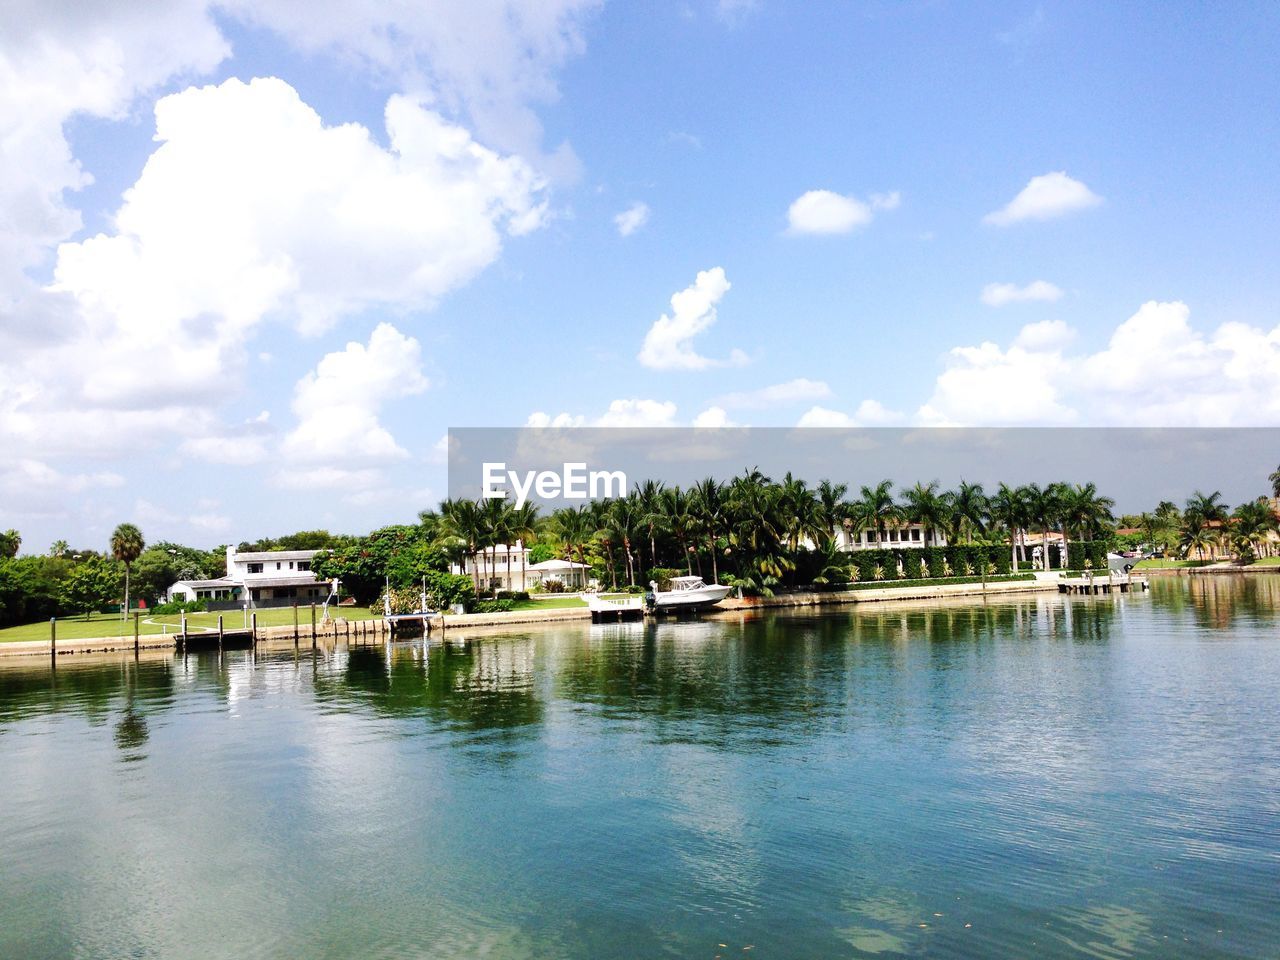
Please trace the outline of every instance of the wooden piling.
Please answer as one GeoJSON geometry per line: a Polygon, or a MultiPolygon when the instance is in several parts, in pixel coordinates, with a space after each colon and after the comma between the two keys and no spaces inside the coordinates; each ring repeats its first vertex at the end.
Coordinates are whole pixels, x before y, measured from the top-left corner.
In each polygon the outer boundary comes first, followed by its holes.
{"type": "Polygon", "coordinates": [[[52,617],[50,618],[51,638],[51,659],[56,665],[56,618],[52,617]]]}
{"type": "Polygon", "coordinates": [[[223,615],[219,613],[218,620],[218,646],[220,653],[223,648],[224,634],[223,615]]]}
{"type": "Polygon", "coordinates": [[[140,611],[134,611],[134,631],[135,635],[134,640],[134,648],[135,656],[138,655],[140,648],[140,611]]]}
{"type": "Polygon", "coordinates": [[[316,606],[313,600],[310,606],[311,622],[311,636],[313,649],[315,648],[317,643],[316,624],[316,606]]]}
{"type": "Polygon", "coordinates": [[[257,614],[255,610],[251,615],[250,622],[251,638],[251,642],[256,645],[257,640],[256,633],[256,628],[257,614]]]}

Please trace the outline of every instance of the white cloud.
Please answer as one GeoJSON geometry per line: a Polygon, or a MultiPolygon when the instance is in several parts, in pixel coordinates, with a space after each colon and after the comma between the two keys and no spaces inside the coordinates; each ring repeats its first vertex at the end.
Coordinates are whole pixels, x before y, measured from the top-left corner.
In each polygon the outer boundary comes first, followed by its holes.
{"type": "Polygon", "coordinates": [[[832,391],[826,382],[802,378],[797,378],[786,382],[770,385],[756,390],[726,394],[716,401],[719,405],[729,408],[761,408],[820,399],[830,396],[832,391]]]}
{"type": "Polygon", "coordinates": [[[717,317],[716,305],[731,287],[722,267],[698,272],[694,284],[671,297],[672,315],[661,315],[648,332],[637,357],[642,365],[658,370],[701,370],[717,366],[747,363],[746,355],[735,349],[727,360],[714,360],[698,354],[690,341],[715,324],[717,317]]]}
{"type": "Polygon", "coordinates": [[[1005,226],[1028,220],[1046,220],[1102,204],[1102,198],[1095,194],[1083,183],[1072,178],[1061,170],[1033,177],[1018,195],[1003,208],[988,214],[984,219],[985,223],[1001,226],[1005,226]]]}
{"type": "Polygon", "coordinates": [[[285,438],[282,449],[285,457],[307,463],[365,461],[384,462],[409,456],[379,421],[378,412],[388,400],[422,392],[429,385],[421,370],[419,342],[406,336],[385,322],[376,326],[367,345],[349,342],[344,350],[328,354],[296,386],[292,407],[300,422],[285,438]]]}
{"type": "Polygon", "coordinates": [[[1012,283],[988,283],[982,290],[980,299],[985,304],[996,307],[1019,302],[1055,302],[1063,296],[1063,291],[1052,283],[1042,280],[1036,280],[1020,287],[1012,283]]]}
{"type": "Polygon", "coordinates": [[[889,410],[876,400],[866,399],[859,406],[852,416],[843,412],[815,405],[803,414],[797,423],[798,428],[844,428],[886,426],[903,420],[903,415],[896,411],[889,410]]]}
{"type": "Polygon", "coordinates": [[[991,342],[951,350],[931,397],[916,414],[920,422],[968,425],[1089,423],[1095,425],[1152,426],[1258,426],[1280,424],[1280,325],[1269,331],[1240,323],[1227,323],[1206,335],[1190,325],[1190,310],[1184,303],[1149,301],[1113,331],[1104,348],[1091,353],[1067,353],[1074,332],[1059,320],[1025,326],[1006,350],[991,342]]]}
{"type": "MultiPolygon", "coordinates": [[[[466,132],[404,97],[392,97],[385,110],[390,146],[385,150],[359,125],[327,127],[286,83],[271,78],[246,84],[236,80],[167,97],[156,105],[158,147],[114,219],[116,232],[61,246],[48,298],[69,316],[74,333],[0,356],[0,430],[35,438],[64,437],[69,447],[86,449],[111,436],[203,435],[217,429],[210,411],[236,389],[251,337],[269,317],[290,316],[304,332],[319,332],[343,317],[380,304],[400,310],[424,308],[489,265],[501,252],[503,233],[518,234],[538,227],[546,213],[541,182],[519,158],[501,156],[475,143],[466,132]],[[79,418],[97,416],[103,429],[87,431],[79,418]],[[147,364],[137,363],[139,345],[147,350],[147,364]],[[49,368],[62,371],[56,380],[44,375],[49,368]]],[[[211,442],[191,448],[194,453],[227,459],[225,446],[211,442]]]]}
{"type": "Polygon", "coordinates": [[[594,426],[605,427],[662,427],[675,426],[676,405],[672,402],[662,402],[649,399],[618,399],[611,402],[606,412],[594,421],[594,426]]]}
{"type": "Polygon", "coordinates": [[[696,428],[711,429],[725,428],[736,426],[730,419],[725,409],[719,406],[711,406],[698,414],[692,421],[692,426],[696,428]]]}
{"type": "Polygon", "coordinates": [[[347,491],[354,497],[362,490],[380,485],[383,479],[381,471],[373,468],[361,468],[353,469],[329,466],[280,467],[272,475],[272,483],[280,488],[308,491],[335,489],[347,491]]]}
{"type": "Polygon", "coordinates": [[[0,467],[0,489],[7,497],[20,495],[29,490],[67,494],[82,493],[93,488],[115,488],[123,486],[125,480],[119,474],[108,471],[69,474],[60,471],[39,460],[24,458],[0,467]]]}
{"type": "Polygon", "coordinates": [[[629,236],[641,228],[649,221],[650,209],[644,202],[636,202],[625,210],[617,214],[613,219],[619,233],[623,237],[629,236]]]}
{"type": "Polygon", "coordinates": [[[896,209],[900,203],[900,195],[897,191],[887,194],[874,194],[865,202],[854,197],[843,195],[827,190],[812,190],[803,194],[790,205],[788,212],[788,232],[794,234],[843,234],[870,223],[875,211],[896,209]]]}
{"type": "Polygon", "coordinates": [[[359,4],[343,0],[218,0],[218,8],[280,33],[305,52],[335,52],[392,79],[401,89],[423,95],[449,112],[465,118],[484,141],[520,154],[557,179],[573,179],[581,165],[567,141],[548,153],[543,151],[543,129],[533,107],[559,99],[555,73],[565,62],[585,49],[583,26],[602,5],[602,0],[493,0],[483,3],[457,3],[452,0],[365,0],[359,4]]]}
{"type": "Polygon", "coordinates": [[[560,428],[579,427],[585,425],[585,419],[579,415],[571,415],[563,412],[553,417],[545,412],[535,411],[529,415],[524,426],[532,428],[560,428]]]}
{"type": "Polygon", "coordinates": [[[740,23],[744,18],[758,11],[762,5],[762,0],[716,0],[715,9],[717,17],[726,23],[733,25],[740,23]]]}

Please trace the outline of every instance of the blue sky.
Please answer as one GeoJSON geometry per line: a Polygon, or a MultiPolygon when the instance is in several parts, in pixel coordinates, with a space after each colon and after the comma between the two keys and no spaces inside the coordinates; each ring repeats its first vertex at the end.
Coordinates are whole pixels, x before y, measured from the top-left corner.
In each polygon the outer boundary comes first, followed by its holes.
{"type": "Polygon", "coordinates": [[[438,443],[448,427],[537,423],[819,425],[1003,424],[1244,426],[1280,424],[1280,318],[1277,313],[1280,10],[1271,4],[671,3],[499,0],[481,5],[180,0],[149,16],[106,3],[39,3],[23,2],[0,45],[0,136],[6,137],[0,191],[0,526],[17,526],[32,550],[60,537],[91,547],[125,518],[149,536],[211,545],[321,525],[350,532],[409,517],[445,493],[438,443]]]}

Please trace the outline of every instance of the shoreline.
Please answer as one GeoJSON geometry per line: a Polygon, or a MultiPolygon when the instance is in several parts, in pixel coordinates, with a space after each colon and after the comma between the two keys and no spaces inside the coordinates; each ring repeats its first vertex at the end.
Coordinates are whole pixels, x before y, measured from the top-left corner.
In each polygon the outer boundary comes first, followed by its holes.
{"type": "MultiPolygon", "coordinates": [[[[726,598],[708,616],[775,609],[830,608],[950,598],[977,598],[1058,591],[1056,579],[987,583],[939,584],[857,591],[807,591],[771,597],[726,598]]],[[[450,615],[444,619],[443,636],[461,628],[496,627],[590,621],[590,611],[586,606],[450,615]]],[[[71,639],[57,642],[57,658],[90,654],[115,654],[135,651],[132,637],[71,639]]],[[[386,639],[379,620],[349,622],[346,627],[330,627],[316,635],[317,644],[364,638],[377,643],[386,639]],[[368,630],[370,624],[378,624],[378,629],[368,630]]],[[[48,639],[0,643],[0,659],[54,657],[48,639]]],[[[295,639],[292,625],[258,628],[258,644],[291,645],[295,639]]],[[[137,645],[138,652],[174,650],[177,646],[175,634],[142,636],[137,645]]],[[[299,629],[297,643],[311,645],[310,627],[299,629]]],[[[439,636],[440,627],[433,627],[433,635],[439,636]]]]}

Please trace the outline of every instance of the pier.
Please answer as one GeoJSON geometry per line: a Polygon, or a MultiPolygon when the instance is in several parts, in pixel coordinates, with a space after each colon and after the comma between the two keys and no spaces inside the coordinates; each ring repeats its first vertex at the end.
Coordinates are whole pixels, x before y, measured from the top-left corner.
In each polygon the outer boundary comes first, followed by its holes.
{"type": "Polygon", "coordinates": [[[1135,577],[1127,574],[1118,576],[1098,577],[1089,576],[1064,579],[1058,582],[1059,594],[1089,594],[1093,595],[1144,591],[1149,589],[1149,583],[1144,577],[1135,577]]]}

